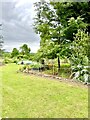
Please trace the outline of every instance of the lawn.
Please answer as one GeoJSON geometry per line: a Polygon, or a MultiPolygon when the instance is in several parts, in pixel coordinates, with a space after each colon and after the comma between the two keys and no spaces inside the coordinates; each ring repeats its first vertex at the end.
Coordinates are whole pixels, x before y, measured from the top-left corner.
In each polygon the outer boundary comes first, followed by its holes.
{"type": "Polygon", "coordinates": [[[87,118],[88,116],[88,90],[86,87],[82,87],[67,83],[49,79],[41,78],[43,77],[38,77],[33,75],[29,75],[22,73],[18,73],[16,72],[20,66],[15,64],[11,64],[4,66],[0,67],[0,72],[1,70],[3,74],[0,84],[2,80],[2,96],[3,100],[2,109],[2,117],[17,118],[87,118]]]}

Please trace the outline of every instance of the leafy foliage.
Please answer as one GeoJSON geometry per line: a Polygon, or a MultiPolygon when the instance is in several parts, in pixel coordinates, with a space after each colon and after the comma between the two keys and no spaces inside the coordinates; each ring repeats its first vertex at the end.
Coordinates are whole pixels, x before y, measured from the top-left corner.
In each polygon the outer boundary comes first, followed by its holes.
{"type": "Polygon", "coordinates": [[[17,56],[18,54],[19,56],[19,50],[18,52],[17,48],[13,48],[11,55],[13,57],[17,56]]]}
{"type": "MultiPolygon", "coordinates": [[[[65,58],[67,57],[71,62],[72,68],[73,66],[78,69],[77,70],[75,74],[75,76],[81,76],[82,73],[86,81],[86,73],[81,72],[85,70],[82,70],[85,69],[84,66],[87,66],[88,62],[88,55],[89,57],[88,51],[88,47],[87,43],[89,43],[89,35],[86,33],[89,29],[89,22],[86,15],[90,13],[88,10],[89,9],[89,5],[87,2],[83,3],[77,3],[73,2],[67,3],[55,2],[51,1],[48,3],[44,1],[45,2],[41,1],[43,2],[39,2],[35,3],[36,10],[37,14],[35,20],[35,29],[36,33],[40,34],[41,41],[40,42],[40,48],[37,53],[38,59],[45,57],[49,59],[53,59],[57,57],[58,57],[58,64],[60,68],[60,62],[59,58],[65,58]],[[82,69],[79,69],[77,66],[81,66],[82,64],[82,69]],[[80,74],[79,72],[80,70],[80,74]]],[[[79,77],[74,77],[77,78],[79,77]]]]}
{"type": "Polygon", "coordinates": [[[29,54],[31,50],[28,46],[27,44],[23,44],[20,48],[22,56],[23,55],[29,55],[29,54]]]}
{"type": "Polygon", "coordinates": [[[2,24],[0,24],[0,56],[2,56],[3,50],[2,51],[3,42],[2,29],[2,24]]]}
{"type": "Polygon", "coordinates": [[[72,69],[74,73],[75,71],[75,78],[86,82],[86,81],[90,80],[88,78],[89,73],[90,75],[89,71],[88,66],[89,68],[88,63],[88,58],[89,56],[88,51],[88,47],[89,43],[88,45],[90,38],[90,37],[87,32],[86,34],[85,31],[79,30],[78,29],[78,34],[77,32],[75,39],[74,37],[75,40],[73,42],[70,47],[72,55],[71,53],[71,55],[70,60],[72,65],[72,69]]]}

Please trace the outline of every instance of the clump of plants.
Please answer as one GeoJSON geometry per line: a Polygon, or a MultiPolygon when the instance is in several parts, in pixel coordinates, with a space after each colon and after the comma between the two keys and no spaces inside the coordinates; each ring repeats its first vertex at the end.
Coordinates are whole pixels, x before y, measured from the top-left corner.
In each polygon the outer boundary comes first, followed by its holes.
{"type": "Polygon", "coordinates": [[[30,65],[30,68],[35,68],[40,69],[38,68],[43,67],[43,65],[39,63],[34,63],[30,65]]]}
{"type": "Polygon", "coordinates": [[[38,70],[43,67],[43,65],[39,63],[33,62],[32,64],[28,65],[26,65],[22,66],[22,67],[21,71],[28,70],[38,70]]]}
{"type": "Polygon", "coordinates": [[[89,46],[87,45],[89,45],[89,41],[90,37],[89,36],[87,32],[86,34],[86,32],[82,30],[78,30],[78,33],[77,33],[74,41],[70,47],[71,47],[71,54],[72,54],[70,58],[71,63],[72,73],[74,77],[72,78],[83,81],[84,82],[90,82],[89,77],[90,74],[89,69],[88,61],[89,55],[88,50],[89,46]]]}
{"type": "Polygon", "coordinates": [[[86,82],[90,82],[89,79],[90,71],[89,73],[88,66],[79,65],[77,66],[72,66],[72,70],[74,75],[73,79],[82,80],[80,81],[86,82]]]}
{"type": "Polygon", "coordinates": [[[13,63],[13,60],[9,58],[5,58],[3,61],[4,64],[13,63]]]}

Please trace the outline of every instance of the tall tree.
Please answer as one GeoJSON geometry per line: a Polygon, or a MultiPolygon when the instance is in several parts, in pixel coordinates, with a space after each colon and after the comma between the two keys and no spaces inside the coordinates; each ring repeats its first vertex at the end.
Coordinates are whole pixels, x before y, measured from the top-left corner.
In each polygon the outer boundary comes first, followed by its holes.
{"type": "Polygon", "coordinates": [[[2,24],[0,24],[0,56],[2,56],[2,48],[3,42],[2,29],[2,24]]]}
{"type": "Polygon", "coordinates": [[[20,48],[22,56],[23,55],[29,55],[31,50],[28,46],[27,44],[23,44],[20,48]]]}
{"type": "Polygon", "coordinates": [[[11,51],[11,56],[13,57],[17,57],[15,56],[19,55],[19,50],[17,48],[13,48],[12,53],[11,51]]]}
{"type": "Polygon", "coordinates": [[[0,48],[1,48],[3,41],[2,30],[2,24],[0,24],[0,48]]]}
{"type": "MultiPolygon", "coordinates": [[[[79,28],[84,28],[84,25],[86,28],[86,24],[83,23],[80,17],[77,17],[82,15],[82,10],[81,8],[84,6],[85,9],[83,9],[83,15],[85,10],[87,11],[86,7],[88,7],[88,4],[86,3],[80,3],[82,4],[74,3],[69,3],[53,2],[48,3],[44,1],[40,2],[35,3],[35,5],[37,13],[35,20],[35,27],[36,33],[39,33],[41,38],[41,43],[40,41],[41,49],[40,51],[43,51],[42,47],[43,48],[44,48],[49,45],[47,44],[46,44],[48,40],[50,40],[54,42],[54,49],[56,44],[57,47],[58,45],[58,51],[57,49],[55,50],[54,51],[56,55],[53,57],[58,57],[58,69],[60,72],[60,55],[61,57],[63,52],[63,56],[65,55],[64,50],[63,50],[66,44],[67,47],[67,43],[71,42],[73,41],[74,33],[78,33],[77,32],[79,28]],[[80,10],[80,13],[78,13],[78,12],[78,7],[80,10]],[[76,11],[75,9],[76,7],[76,11]]],[[[50,51],[50,53],[52,52],[53,54],[53,47],[52,50],[50,48],[52,47],[49,47],[50,51]]],[[[46,49],[47,53],[49,52],[46,49]]]]}

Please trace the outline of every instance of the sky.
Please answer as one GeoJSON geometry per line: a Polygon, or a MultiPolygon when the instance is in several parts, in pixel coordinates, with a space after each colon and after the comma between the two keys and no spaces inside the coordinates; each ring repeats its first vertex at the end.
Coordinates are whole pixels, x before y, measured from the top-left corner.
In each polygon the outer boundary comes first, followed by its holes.
{"type": "Polygon", "coordinates": [[[31,48],[31,52],[35,52],[39,49],[40,39],[39,35],[36,34],[33,28],[33,24],[34,24],[33,18],[35,17],[35,12],[33,4],[35,2],[40,0],[2,0],[2,2],[0,2],[0,8],[2,7],[2,11],[0,10],[0,24],[2,21],[3,27],[2,34],[4,38],[3,37],[4,43],[3,48],[7,50],[5,51],[13,51],[11,50],[15,47],[19,49],[19,47],[25,43],[31,48]],[[2,17],[1,15],[2,13],[2,17]]]}
{"type": "MultiPolygon", "coordinates": [[[[34,24],[33,18],[35,17],[35,12],[33,3],[36,2],[41,1],[39,0],[0,0],[0,22],[1,24],[2,22],[3,26],[2,34],[4,38],[3,39],[4,41],[3,48],[7,50],[5,51],[13,51],[11,50],[15,47],[19,49],[19,47],[25,43],[26,44],[31,48],[31,52],[35,52],[39,49],[40,43],[40,39],[39,35],[36,34],[33,28],[33,24],[34,24]]],[[[45,0],[47,1],[49,0],[45,0]]],[[[0,32],[1,34],[1,30],[0,32]]]]}

